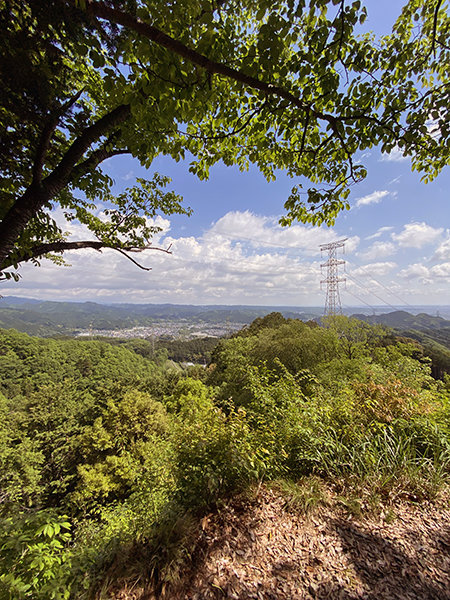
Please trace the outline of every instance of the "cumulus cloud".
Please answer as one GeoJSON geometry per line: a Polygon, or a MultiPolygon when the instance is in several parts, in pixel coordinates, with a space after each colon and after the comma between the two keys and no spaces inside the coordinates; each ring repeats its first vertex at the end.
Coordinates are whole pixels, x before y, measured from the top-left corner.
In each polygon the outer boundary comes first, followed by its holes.
{"type": "Polygon", "coordinates": [[[450,262],[446,262],[438,265],[433,266],[430,270],[433,276],[440,278],[445,278],[450,279],[450,262]]]}
{"type": "Polygon", "coordinates": [[[358,207],[366,205],[375,204],[379,203],[384,197],[391,195],[391,192],[384,190],[379,191],[375,191],[370,194],[356,199],[356,206],[358,207]]]}
{"type": "Polygon", "coordinates": [[[391,255],[395,253],[396,249],[395,245],[391,242],[387,242],[377,241],[372,244],[366,251],[358,253],[358,256],[365,260],[374,260],[386,257],[391,255]]]}
{"type": "Polygon", "coordinates": [[[450,260],[450,234],[449,237],[440,244],[437,248],[432,259],[440,261],[445,261],[450,260]]]}
{"type": "Polygon", "coordinates": [[[437,240],[443,231],[443,228],[434,228],[423,222],[416,222],[414,223],[406,224],[401,232],[398,234],[393,233],[390,237],[402,247],[420,248],[437,240]]]}
{"type": "Polygon", "coordinates": [[[408,279],[415,279],[430,280],[430,272],[428,268],[424,265],[419,263],[415,263],[400,271],[399,275],[403,278],[408,279]]]}
{"type": "MultiPolygon", "coordinates": [[[[62,207],[58,207],[52,211],[51,216],[64,233],[68,234],[73,241],[90,240],[96,239],[94,235],[90,232],[86,226],[81,224],[77,221],[68,221],[65,217],[62,207]]],[[[98,212],[97,217],[101,214],[103,206],[98,212]]]]}
{"type": "MultiPolygon", "coordinates": [[[[131,256],[144,266],[153,268],[149,273],[141,271],[123,256],[110,249],[103,250],[101,255],[93,250],[67,252],[65,256],[72,268],[58,267],[44,260],[40,269],[25,264],[21,270],[23,278],[9,293],[42,298],[93,299],[116,301],[193,303],[303,304],[322,304],[324,294],[320,292],[320,261],[319,244],[339,239],[337,233],[331,230],[300,226],[282,229],[275,220],[247,212],[227,214],[200,237],[170,235],[170,221],[161,217],[155,218],[155,223],[164,229],[157,241],[159,246],[166,247],[172,243],[171,254],[148,250],[131,256]]],[[[86,228],[69,223],[71,230],[78,238],[87,239],[86,228]]],[[[349,240],[351,247],[356,247],[359,239],[355,237],[349,240]]]]}
{"type": "MultiPolygon", "coordinates": [[[[66,252],[65,258],[72,268],[61,268],[44,259],[40,268],[25,264],[20,270],[23,277],[18,284],[5,282],[1,289],[4,295],[19,295],[45,299],[92,300],[118,302],[158,302],[208,304],[221,303],[283,305],[323,305],[325,292],[320,290],[321,270],[319,265],[327,260],[327,254],[320,256],[319,245],[346,237],[332,229],[312,227],[298,224],[288,228],[280,228],[276,218],[257,215],[249,211],[226,213],[200,236],[184,236],[179,227],[174,233],[170,220],[164,217],[156,217],[153,223],[164,230],[154,240],[154,245],[165,248],[172,243],[171,254],[149,250],[132,255],[140,264],[153,270],[146,272],[140,270],[123,256],[111,249],[104,249],[102,253],[92,250],[66,252]]],[[[351,236],[345,244],[346,256],[340,254],[350,268],[352,256],[362,246],[359,256],[369,263],[363,266],[349,269],[351,275],[365,279],[381,277],[388,287],[399,285],[394,289],[411,303],[412,297],[403,291],[410,286],[426,298],[430,291],[430,284],[420,286],[420,281],[433,281],[442,286],[448,277],[449,259],[439,260],[435,266],[397,264],[384,258],[394,251],[392,240],[384,242],[379,240],[365,248],[357,236],[351,236]]],[[[88,233],[84,227],[74,222],[64,224],[61,212],[54,215],[76,239],[87,239],[88,233]]],[[[390,232],[390,227],[378,229],[381,234],[390,232]]],[[[438,250],[443,256],[445,247],[442,243],[438,250]]],[[[340,276],[345,277],[343,265],[339,269],[340,276]]],[[[345,297],[345,290],[343,285],[341,292],[345,297]]]]}
{"type": "MultiPolygon", "coordinates": [[[[287,228],[280,227],[276,218],[260,216],[248,211],[241,212],[233,211],[228,213],[216,222],[204,236],[204,240],[224,238],[249,244],[255,248],[263,248],[294,249],[309,256],[317,255],[319,245],[336,241],[342,238],[333,230],[303,225],[293,225],[287,228]]],[[[346,251],[353,253],[360,241],[358,236],[352,236],[346,240],[346,251]]]]}
{"type": "Polygon", "coordinates": [[[387,274],[397,267],[397,264],[394,262],[375,262],[356,268],[351,271],[351,275],[355,275],[356,277],[363,276],[382,276],[387,274]]]}

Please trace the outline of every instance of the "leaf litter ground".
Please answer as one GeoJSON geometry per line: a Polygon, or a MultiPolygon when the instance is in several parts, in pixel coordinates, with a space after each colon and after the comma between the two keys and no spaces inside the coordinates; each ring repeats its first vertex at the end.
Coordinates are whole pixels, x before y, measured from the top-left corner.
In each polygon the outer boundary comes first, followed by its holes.
{"type": "Polygon", "coordinates": [[[384,511],[374,517],[356,517],[339,506],[322,506],[310,516],[288,509],[285,498],[273,489],[262,487],[254,497],[244,495],[231,500],[215,512],[204,517],[197,526],[193,551],[176,584],[163,586],[158,593],[134,589],[134,593],[123,588],[116,596],[116,600],[166,598],[173,600],[207,600],[212,599],[251,600],[310,600],[314,599],[347,600],[365,599],[376,600],[450,600],[450,514],[447,503],[414,505],[403,503],[394,507],[388,520],[384,511]]]}

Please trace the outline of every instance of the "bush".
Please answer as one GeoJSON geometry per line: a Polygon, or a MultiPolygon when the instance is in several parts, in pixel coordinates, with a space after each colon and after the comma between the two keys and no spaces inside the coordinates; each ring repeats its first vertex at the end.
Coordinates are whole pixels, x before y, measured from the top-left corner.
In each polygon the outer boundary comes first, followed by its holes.
{"type": "Polygon", "coordinates": [[[260,474],[260,452],[256,450],[252,444],[251,434],[244,410],[233,410],[226,414],[214,404],[210,390],[198,380],[185,380],[179,387],[169,405],[178,407],[174,433],[175,461],[175,469],[177,485],[177,496],[181,504],[188,507],[205,505],[217,499],[219,495],[238,488],[260,474]]]}
{"type": "Polygon", "coordinates": [[[70,531],[71,527],[67,516],[61,516],[49,511],[41,511],[36,513],[16,515],[12,518],[4,519],[0,525],[1,568],[0,573],[0,590],[2,598],[13,600],[30,598],[34,600],[66,600],[70,597],[72,580],[71,567],[72,555],[67,546],[71,539],[70,531]]]}

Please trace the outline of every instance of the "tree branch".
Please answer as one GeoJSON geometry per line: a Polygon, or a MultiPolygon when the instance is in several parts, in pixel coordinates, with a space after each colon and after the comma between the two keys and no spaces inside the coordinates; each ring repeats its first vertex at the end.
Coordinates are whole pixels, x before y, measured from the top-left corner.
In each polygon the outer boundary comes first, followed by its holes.
{"type": "Polygon", "coordinates": [[[81,177],[96,168],[100,163],[109,158],[116,156],[130,153],[129,149],[117,150],[107,150],[106,147],[102,147],[92,153],[89,157],[74,167],[71,174],[71,179],[75,180],[81,177]]]}
{"type": "Polygon", "coordinates": [[[120,105],[86,128],[83,132],[71,145],[56,168],[39,184],[32,184],[18,200],[13,204],[0,223],[0,265],[4,262],[13,248],[16,240],[27,224],[43,206],[58,194],[69,181],[74,167],[90,146],[114,127],[120,124],[128,118],[131,112],[129,105],[120,105]]]}
{"type": "Polygon", "coordinates": [[[32,172],[32,185],[37,185],[41,182],[42,176],[42,171],[46,154],[52,137],[61,117],[73,106],[80,97],[84,89],[82,89],[72,96],[52,114],[49,117],[42,130],[39,140],[32,172]]]}
{"type": "Polygon", "coordinates": [[[216,10],[220,10],[221,7],[229,0],[216,0],[216,2],[212,1],[211,4],[211,10],[203,9],[196,18],[196,20],[198,20],[203,16],[208,13],[212,12],[213,14],[216,10]]]}
{"type": "Polygon", "coordinates": [[[51,197],[55,196],[67,183],[74,167],[83,156],[87,149],[102,136],[108,132],[114,127],[124,122],[131,115],[130,105],[120,105],[102,117],[96,122],[85,129],[81,135],[74,141],[65,154],[59,164],[54,170],[43,182],[43,188],[47,191],[51,192],[51,197]]]}
{"type": "Polygon", "coordinates": [[[151,270],[151,268],[144,267],[127,254],[126,252],[139,253],[145,250],[154,250],[168,254],[172,254],[171,249],[172,244],[165,248],[148,245],[144,247],[125,246],[121,248],[111,246],[104,242],[95,240],[77,241],[72,242],[61,240],[60,241],[38,244],[32,247],[21,257],[15,259],[15,261],[5,261],[1,266],[2,271],[13,265],[17,265],[30,260],[37,259],[51,253],[63,253],[69,250],[94,249],[100,252],[106,248],[119,252],[140,268],[146,270],[151,270]]]}
{"type": "MultiPolygon", "coordinates": [[[[213,61],[153,26],[130,14],[111,7],[103,2],[95,0],[87,0],[87,9],[89,13],[99,18],[107,20],[132,30],[148,39],[199,66],[211,74],[221,75],[271,96],[277,96],[287,100],[295,106],[303,110],[310,110],[314,117],[328,121],[334,117],[314,110],[310,105],[290,92],[276,85],[267,83],[221,63],[213,61]]],[[[73,4],[75,0],[65,0],[73,4]]]]}
{"type": "MultiPolygon", "coordinates": [[[[319,120],[325,121],[333,127],[337,120],[346,121],[352,120],[356,121],[362,118],[368,119],[367,114],[359,115],[336,116],[315,110],[311,104],[301,99],[291,92],[279,86],[266,82],[219,62],[214,61],[161,31],[157,28],[128,13],[110,6],[100,0],[88,0],[86,9],[91,15],[125,27],[135,32],[206,70],[209,74],[217,74],[262,92],[268,96],[273,96],[285,99],[291,104],[319,120]]],[[[378,120],[379,125],[391,133],[391,129],[378,120]]],[[[76,0],[63,0],[75,5],[76,0]]],[[[341,0],[341,9],[344,5],[344,0],[341,0]]],[[[438,0],[439,4],[443,0],[438,0]]]]}
{"type": "Polygon", "coordinates": [[[431,52],[433,55],[435,59],[436,57],[435,45],[436,41],[437,26],[438,14],[439,10],[442,3],[442,0],[438,0],[438,1],[435,8],[433,22],[432,44],[431,48],[431,52]]]}
{"type": "Polygon", "coordinates": [[[125,257],[138,267],[143,270],[148,271],[153,270],[149,267],[145,267],[139,263],[134,259],[131,257],[124,251],[118,248],[115,248],[115,251],[116,250],[125,257]]]}
{"type": "Polygon", "coordinates": [[[307,131],[309,125],[310,115],[309,110],[306,115],[306,117],[303,131],[302,136],[301,145],[299,155],[303,154],[305,146],[306,137],[307,131]]]}
{"type": "Polygon", "coordinates": [[[261,113],[267,105],[267,100],[262,105],[252,110],[248,109],[238,120],[242,120],[245,116],[249,115],[247,119],[238,127],[227,133],[219,134],[211,136],[204,136],[197,134],[191,134],[181,130],[177,130],[180,134],[190,138],[199,139],[206,141],[213,141],[225,139],[231,137],[244,130],[248,125],[251,121],[255,115],[261,113]]]}

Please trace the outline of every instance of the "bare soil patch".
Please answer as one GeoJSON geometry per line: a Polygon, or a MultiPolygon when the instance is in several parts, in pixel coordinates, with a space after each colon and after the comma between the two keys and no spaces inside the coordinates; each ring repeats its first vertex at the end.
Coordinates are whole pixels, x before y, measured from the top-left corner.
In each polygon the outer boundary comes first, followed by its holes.
{"type": "Polygon", "coordinates": [[[357,518],[338,506],[322,507],[309,516],[289,510],[283,497],[272,489],[262,488],[254,498],[244,496],[236,498],[215,512],[204,517],[196,529],[194,546],[189,563],[182,569],[180,580],[175,584],[163,584],[157,592],[137,592],[127,594],[125,590],[114,598],[169,598],[173,600],[207,600],[212,599],[251,600],[354,600],[359,599],[388,600],[450,600],[450,513],[447,505],[420,505],[402,504],[393,508],[389,520],[384,513],[368,518],[357,518]]]}

